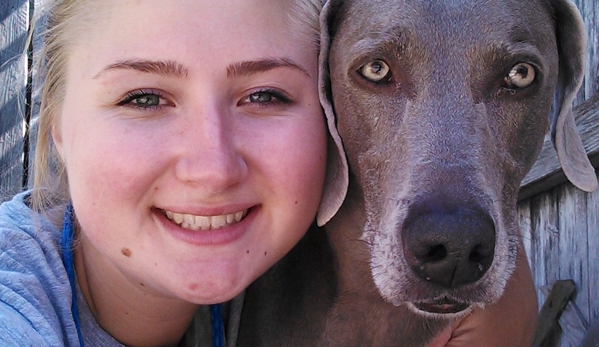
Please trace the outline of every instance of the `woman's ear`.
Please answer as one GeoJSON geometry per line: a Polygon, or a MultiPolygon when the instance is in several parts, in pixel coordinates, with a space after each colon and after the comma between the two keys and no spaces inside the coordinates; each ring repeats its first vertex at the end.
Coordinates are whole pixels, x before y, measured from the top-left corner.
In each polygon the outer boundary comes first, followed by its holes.
{"type": "Polygon", "coordinates": [[[571,108],[573,100],[583,81],[586,49],[586,38],[584,26],[581,16],[576,6],[567,0],[551,0],[555,15],[555,26],[556,39],[559,57],[559,66],[558,81],[555,92],[551,118],[551,137],[561,165],[567,178],[580,189],[589,192],[598,188],[597,178],[585,150],[579,133],[577,129],[571,108]]]}
{"type": "Polygon", "coordinates": [[[342,142],[336,127],[336,119],[332,102],[328,61],[331,37],[331,29],[333,25],[335,17],[342,2],[338,1],[332,0],[326,3],[321,13],[320,20],[320,28],[321,32],[319,62],[319,96],[326,118],[329,134],[328,142],[327,165],[325,182],[321,201],[317,215],[317,224],[321,226],[327,223],[337,212],[341,206],[346,196],[349,182],[349,176],[348,165],[342,142]]]}

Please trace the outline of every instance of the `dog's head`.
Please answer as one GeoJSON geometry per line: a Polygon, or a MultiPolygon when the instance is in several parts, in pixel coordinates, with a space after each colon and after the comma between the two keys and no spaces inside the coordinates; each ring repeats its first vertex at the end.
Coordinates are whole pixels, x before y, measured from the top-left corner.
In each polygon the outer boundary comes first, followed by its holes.
{"type": "Polygon", "coordinates": [[[584,67],[585,35],[578,9],[566,0],[480,0],[476,1],[358,0],[329,0],[322,13],[321,96],[331,131],[330,170],[317,222],[322,225],[335,215],[346,193],[349,166],[352,188],[357,190],[365,210],[365,225],[360,236],[369,247],[372,278],[383,298],[395,305],[407,303],[423,314],[458,314],[477,304],[491,303],[499,298],[514,267],[519,240],[516,204],[520,183],[536,159],[546,133],[550,127],[561,164],[568,178],[580,188],[589,191],[596,188],[597,181],[578,134],[571,111],[571,103],[581,83],[584,67]]]}

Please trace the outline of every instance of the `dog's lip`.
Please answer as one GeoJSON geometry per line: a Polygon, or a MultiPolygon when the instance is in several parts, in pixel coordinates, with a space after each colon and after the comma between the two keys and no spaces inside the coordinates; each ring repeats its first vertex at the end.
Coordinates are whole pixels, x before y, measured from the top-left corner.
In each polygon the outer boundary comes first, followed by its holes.
{"type": "Polygon", "coordinates": [[[416,302],[412,304],[419,310],[430,313],[443,314],[454,314],[462,312],[468,310],[471,306],[471,304],[463,302],[458,301],[450,298],[441,298],[433,300],[416,302]]]}

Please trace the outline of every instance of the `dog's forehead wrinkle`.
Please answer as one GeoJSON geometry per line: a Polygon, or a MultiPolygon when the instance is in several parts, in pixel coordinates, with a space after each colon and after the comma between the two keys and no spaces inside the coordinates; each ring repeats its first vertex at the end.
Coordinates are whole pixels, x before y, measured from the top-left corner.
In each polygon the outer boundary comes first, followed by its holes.
{"type": "Polygon", "coordinates": [[[341,31],[340,36],[358,38],[362,41],[354,47],[357,52],[382,45],[386,45],[390,42],[420,42],[428,44],[427,51],[434,52],[442,51],[445,56],[457,51],[455,47],[473,45],[477,40],[484,43],[496,41],[498,45],[510,42],[531,42],[533,37],[546,37],[550,35],[536,35],[530,31],[530,27],[539,27],[521,19],[521,12],[530,12],[535,8],[524,4],[517,6],[517,10],[512,10],[513,6],[506,6],[496,2],[490,3],[486,1],[402,1],[385,2],[385,8],[394,7],[396,10],[378,11],[379,7],[360,2],[354,6],[362,6],[359,11],[348,11],[354,16],[344,22],[353,21],[362,25],[352,25],[345,34],[341,31]],[[366,26],[370,30],[362,30],[366,26]],[[479,10],[484,7],[484,11],[479,10]]]}
{"type": "Polygon", "coordinates": [[[387,32],[398,27],[413,28],[420,19],[416,4],[406,1],[372,0],[374,1],[348,1],[345,13],[347,16],[343,23],[353,23],[349,27],[354,30],[348,34],[359,35],[363,35],[364,32],[387,32]],[[368,31],[363,29],[368,27],[368,31]]]}
{"type": "Polygon", "coordinates": [[[416,45],[414,40],[410,38],[411,36],[400,30],[396,30],[394,31],[388,31],[377,33],[368,33],[366,37],[355,36],[354,38],[355,42],[352,43],[349,51],[351,56],[360,58],[364,56],[380,55],[381,56],[388,54],[389,52],[393,52],[396,58],[400,58],[400,56],[406,59],[414,56],[418,53],[422,53],[422,50],[416,45]]]}

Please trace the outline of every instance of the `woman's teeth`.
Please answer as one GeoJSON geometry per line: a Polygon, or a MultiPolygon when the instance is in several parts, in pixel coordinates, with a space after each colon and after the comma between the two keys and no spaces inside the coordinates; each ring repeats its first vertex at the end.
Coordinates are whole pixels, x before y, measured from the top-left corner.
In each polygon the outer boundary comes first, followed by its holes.
{"type": "Polygon", "coordinates": [[[181,226],[183,228],[196,231],[199,230],[212,230],[235,224],[242,220],[247,214],[247,210],[245,210],[230,214],[210,216],[202,216],[187,214],[182,214],[166,211],[166,217],[170,220],[181,226]]]}

